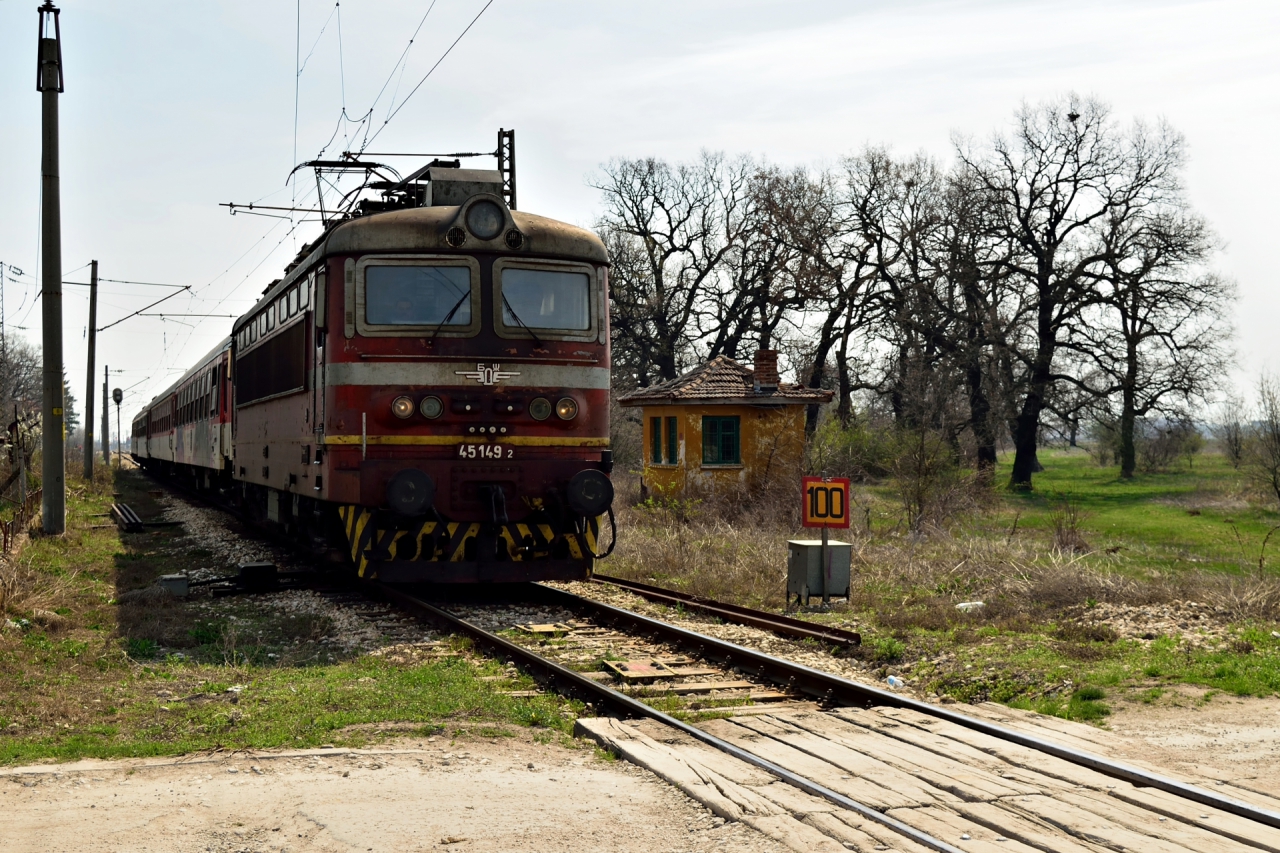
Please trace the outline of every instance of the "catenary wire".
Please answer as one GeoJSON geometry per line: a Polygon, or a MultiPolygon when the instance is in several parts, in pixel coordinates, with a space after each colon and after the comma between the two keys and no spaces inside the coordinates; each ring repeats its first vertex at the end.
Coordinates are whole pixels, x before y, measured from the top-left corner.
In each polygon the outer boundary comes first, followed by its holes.
{"type": "Polygon", "coordinates": [[[362,143],[361,152],[376,139],[389,123],[407,103],[457,45],[495,0],[489,0],[450,45],[395,110],[391,113],[374,134],[362,143]]]}

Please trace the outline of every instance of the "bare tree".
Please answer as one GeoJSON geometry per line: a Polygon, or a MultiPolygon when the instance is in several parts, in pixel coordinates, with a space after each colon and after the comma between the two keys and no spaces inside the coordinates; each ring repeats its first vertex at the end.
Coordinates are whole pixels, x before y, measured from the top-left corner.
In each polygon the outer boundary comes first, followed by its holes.
{"type": "Polygon", "coordinates": [[[1140,126],[1126,136],[1110,120],[1107,108],[1097,101],[1072,97],[1020,110],[1012,138],[996,137],[988,149],[979,151],[966,144],[957,144],[960,166],[986,191],[997,213],[991,235],[1008,243],[1007,272],[1022,293],[1017,338],[1010,350],[1019,402],[1010,420],[1015,450],[1011,487],[1031,489],[1041,423],[1054,383],[1073,378],[1058,371],[1055,361],[1061,347],[1078,333],[1084,310],[1097,302],[1096,267],[1107,258],[1093,231],[1099,221],[1120,211],[1140,208],[1163,195],[1181,159],[1150,148],[1140,126]]]}
{"type": "Polygon", "coordinates": [[[1259,378],[1256,390],[1257,396],[1253,422],[1249,431],[1249,439],[1246,446],[1245,463],[1247,471],[1254,482],[1269,492],[1280,502],[1280,381],[1270,374],[1265,374],[1259,378]]]}
{"type": "Polygon", "coordinates": [[[727,258],[739,248],[751,220],[749,184],[756,167],[746,158],[728,162],[722,155],[705,153],[695,162],[672,166],[661,160],[615,160],[605,166],[597,187],[604,193],[605,212],[599,224],[614,262],[611,278],[614,341],[624,364],[633,369],[637,385],[677,378],[700,333],[693,319],[726,270],[727,258]]]}
{"type": "Polygon", "coordinates": [[[1245,458],[1247,435],[1247,418],[1245,403],[1233,392],[1225,397],[1219,409],[1218,423],[1213,427],[1213,432],[1223,453],[1234,468],[1239,469],[1245,458]]]}

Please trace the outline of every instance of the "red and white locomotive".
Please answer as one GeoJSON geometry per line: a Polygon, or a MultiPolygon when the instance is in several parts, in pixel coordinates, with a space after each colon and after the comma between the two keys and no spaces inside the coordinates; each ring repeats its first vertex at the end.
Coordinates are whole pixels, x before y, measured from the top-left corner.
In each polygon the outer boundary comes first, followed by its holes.
{"type": "Polygon", "coordinates": [[[235,321],[230,336],[133,420],[132,456],[146,468],[222,494],[258,520],[318,546],[339,536],[361,576],[400,582],[504,582],[587,577],[597,556],[600,521],[610,511],[608,261],[602,240],[587,230],[512,209],[504,200],[501,172],[433,165],[390,187],[387,198],[332,226],[302,252],[250,312],[235,321]]]}

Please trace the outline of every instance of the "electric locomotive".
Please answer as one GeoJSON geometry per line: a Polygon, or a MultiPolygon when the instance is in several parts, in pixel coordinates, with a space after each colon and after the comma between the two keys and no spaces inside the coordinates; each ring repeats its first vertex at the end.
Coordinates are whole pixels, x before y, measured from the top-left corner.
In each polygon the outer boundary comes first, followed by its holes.
{"type": "Polygon", "coordinates": [[[606,248],[595,233],[515,209],[504,195],[503,173],[437,162],[402,181],[382,183],[383,201],[364,202],[304,249],[250,311],[234,322],[230,337],[135,418],[132,453],[141,464],[220,492],[258,520],[320,547],[338,540],[360,575],[393,582],[504,582],[586,578],[604,549],[599,531],[613,501],[609,439],[609,327],[606,248]]]}

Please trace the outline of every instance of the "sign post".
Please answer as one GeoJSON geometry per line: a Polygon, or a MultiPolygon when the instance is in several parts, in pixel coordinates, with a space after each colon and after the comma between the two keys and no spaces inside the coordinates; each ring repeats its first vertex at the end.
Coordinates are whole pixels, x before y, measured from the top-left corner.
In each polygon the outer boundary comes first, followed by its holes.
{"type": "Polygon", "coordinates": [[[846,478],[835,478],[812,476],[804,476],[802,480],[802,522],[804,527],[821,527],[821,555],[823,604],[829,605],[831,573],[832,569],[829,542],[829,529],[833,527],[846,529],[850,527],[850,481],[846,478]]]}
{"type": "Polygon", "coordinates": [[[116,441],[117,469],[122,469],[121,445],[122,439],[120,415],[120,408],[123,397],[122,389],[116,387],[112,392],[112,398],[117,410],[117,434],[116,441]]]}

